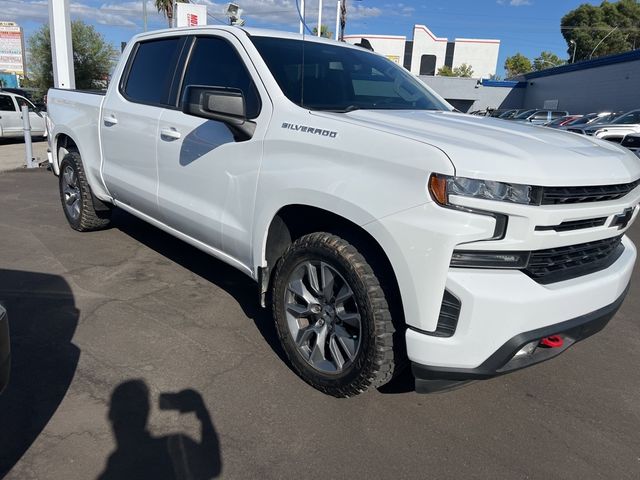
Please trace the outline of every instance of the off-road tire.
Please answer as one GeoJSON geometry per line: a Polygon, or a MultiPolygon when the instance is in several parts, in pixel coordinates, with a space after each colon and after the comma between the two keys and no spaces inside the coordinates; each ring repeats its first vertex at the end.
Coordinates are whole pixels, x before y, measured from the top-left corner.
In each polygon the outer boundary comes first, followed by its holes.
{"type": "Polygon", "coordinates": [[[64,213],[70,226],[75,230],[82,232],[93,231],[103,229],[109,226],[111,219],[111,209],[96,211],[94,206],[93,199],[83,166],[79,152],[72,150],[65,155],[60,165],[59,186],[60,197],[64,213]],[[66,203],[64,189],[64,173],[67,168],[71,168],[74,172],[79,193],[79,217],[73,218],[66,207],[66,203]]]}
{"type": "Polygon", "coordinates": [[[390,381],[394,374],[396,360],[394,353],[393,339],[395,331],[388,303],[379,280],[370,265],[361,253],[351,244],[342,238],[330,233],[318,232],[303,236],[291,244],[277,264],[272,285],[272,296],[273,312],[280,341],[295,372],[310,385],[327,394],[337,397],[350,397],[381,386],[390,381]],[[334,375],[319,372],[307,362],[297,348],[287,323],[285,308],[285,297],[290,277],[298,266],[308,260],[325,262],[341,274],[351,287],[361,315],[361,334],[359,351],[349,367],[344,372],[334,375]]]}

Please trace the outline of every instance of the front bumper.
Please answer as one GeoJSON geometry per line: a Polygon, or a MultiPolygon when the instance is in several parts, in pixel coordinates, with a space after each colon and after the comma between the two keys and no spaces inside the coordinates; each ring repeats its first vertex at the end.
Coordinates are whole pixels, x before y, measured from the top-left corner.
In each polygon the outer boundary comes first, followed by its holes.
{"type": "Polygon", "coordinates": [[[6,311],[0,304],[0,394],[8,384],[10,372],[10,354],[9,331],[8,321],[6,311]]]}
{"type": "Polygon", "coordinates": [[[415,385],[417,393],[430,393],[454,388],[459,385],[470,381],[490,378],[534,365],[553,358],[566,350],[576,343],[597,333],[605,327],[621,306],[628,291],[628,285],[622,295],[613,303],[590,313],[553,325],[536,329],[516,335],[505,343],[479,366],[474,368],[455,368],[427,366],[412,362],[412,371],[415,378],[415,385]],[[538,347],[531,354],[516,355],[524,346],[533,342],[539,342],[543,339],[552,336],[560,336],[564,341],[563,346],[556,348],[548,348],[538,347]]]}

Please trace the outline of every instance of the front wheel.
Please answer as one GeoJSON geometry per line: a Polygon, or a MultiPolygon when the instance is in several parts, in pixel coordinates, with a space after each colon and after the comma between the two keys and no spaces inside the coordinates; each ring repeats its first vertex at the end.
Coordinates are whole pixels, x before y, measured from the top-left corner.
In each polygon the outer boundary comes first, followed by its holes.
{"type": "Polygon", "coordinates": [[[348,397],[385,384],[393,377],[395,363],[393,345],[394,328],[388,304],[379,281],[370,265],[354,246],[336,235],[322,232],[303,236],[291,245],[280,260],[276,269],[272,290],[275,321],[281,343],[294,369],[302,379],[319,390],[336,397],[348,397]]]}

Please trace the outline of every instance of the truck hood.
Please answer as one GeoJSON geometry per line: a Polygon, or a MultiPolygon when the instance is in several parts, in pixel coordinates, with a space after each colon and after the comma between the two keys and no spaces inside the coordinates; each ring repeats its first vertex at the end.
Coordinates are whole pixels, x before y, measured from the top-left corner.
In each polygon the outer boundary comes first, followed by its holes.
{"type": "MultiPolygon", "coordinates": [[[[323,113],[363,127],[386,132],[431,145],[443,151],[451,160],[458,176],[487,179],[507,182],[547,186],[600,185],[632,182],[640,177],[640,163],[635,155],[619,146],[585,136],[543,127],[487,117],[480,117],[450,112],[361,110],[346,114],[338,113],[323,113]]],[[[363,138],[363,149],[367,141],[363,138]]]]}

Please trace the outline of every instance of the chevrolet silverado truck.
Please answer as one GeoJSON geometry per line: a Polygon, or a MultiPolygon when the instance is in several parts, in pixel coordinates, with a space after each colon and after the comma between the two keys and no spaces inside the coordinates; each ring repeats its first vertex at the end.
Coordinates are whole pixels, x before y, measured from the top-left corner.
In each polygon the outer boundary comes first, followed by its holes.
{"type": "Polygon", "coordinates": [[[115,206],[243,271],[257,283],[257,301],[272,308],[278,336],[294,370],[312,386],[330,395],[349,397],[389,382],[403,367],[410,366],[419,393],[451,388],[463,382],[493,377],[547,360],[603,328],[625,298],[637,249],[624,234],[637,216],[640,199],[640,162],[628,149],[596,139],[487,117],[475,117],[459,113],[410,73],[377,53],[334,41],[263,30],[208,26],[152,32],[136,36],[128,43],[105,95],[54,89],[48,93],[50,161],[58,180],[63,211],[73,230],[86,231],[107,228],[115,206]]]}

